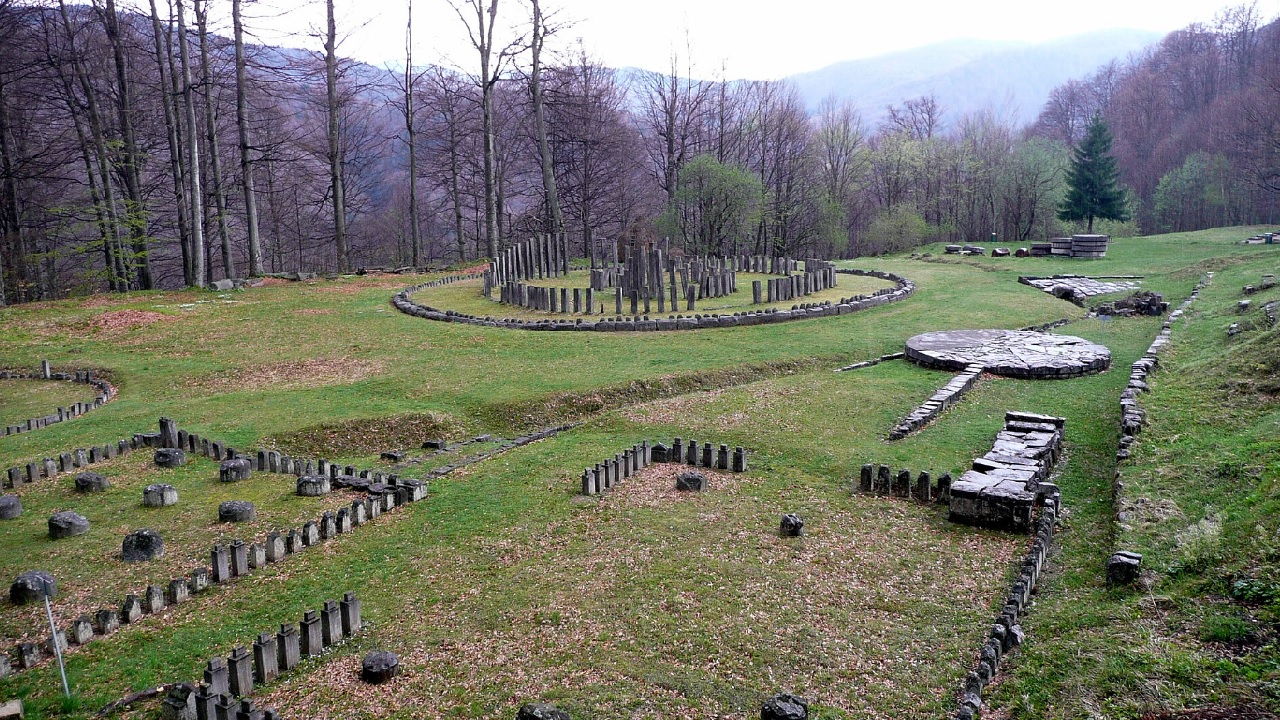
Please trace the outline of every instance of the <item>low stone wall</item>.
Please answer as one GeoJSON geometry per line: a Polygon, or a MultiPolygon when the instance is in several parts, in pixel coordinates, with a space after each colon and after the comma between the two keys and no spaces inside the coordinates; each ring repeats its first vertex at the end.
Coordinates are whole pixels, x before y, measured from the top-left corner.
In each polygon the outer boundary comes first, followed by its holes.
{"type": "Polygon", "coordinates": [[[997,434],[992,450],[974,461],[973,466],[950,486],[949,517],[954,522],[992,528],[1027,532],[1032,529],[1034,509],[1037,505],[1058,506],[1060,493],[1049,477],[1060,456],[1065,422],[1064,418],[1017,412],[1006,412],[1004,429],[997,434]]]}
{"type": "Polygon", "coordinates": [[[77,417],[102,406],[114,399],[116,392],[113,386],[105,380],[94,377],[92,370],[74,370],[70,372],[54,372],[48,360],[43,360],[39,372],[28,372],[16,370],[0,370],[0,379],[24,379],[66,381],[90,385],[99,390],[100,394],[88,403],[75,403],[67,407],[58,407],[56,412],[46,416],[28,419],[21,423],[0,428],[0,436],[7,436],[28,432],[77,417]]]}
{"type": "Polygon", "coordinates": [[[868,296],[862,295],[842,299],[839,303],[825,303],[804,307],[796,306],[789,310],[776,309],[740,312],[729,315],[716,314],[659,318],[640,316],[607,318],[594,322],[582,319],[550,319],[529,321],[505,318],[480,317],[419,304],[411,298],[413,293],[431,287],[468,278],[459,276],[410,287],[393,296],[391,303],[396,309],[410,315],[436,321],[462,323],[480,326],[539,331],[657,331],[702,329],[759,325],[818,317],[843,315],[904,299],[914,293],[915,283],[894,274],[876,271],[837,269],[837,273],[881,278],[895,283],[895,288],[885,288],[868,296]]]}
{"type": "Polygon", "coordinates": [[[747,465],[747,455],[745,449],[739,446],[730,451],[729,446],[722,444],[717,448],[711,443],[699,443],[695,440],[684,441],[680,438],[675,438],[671,447],[661,443],[651,446],[647,439],[584,470],[581,479],[582,495],[594,495],[612,488],[621,480],[627,478],[652,463],[680,463],[734,472],[745,472],[747,465]]]}
{"type": "Polygon", "coordinates": [[[888,354],[866,361],[856,363],[836,369],[836,372],[843,372],[861,369],[874,366],[882,362],[898,359],[905,357],[905,352],[897,352],[888,354]]]}
{"type": "Polygon", "coordinates": [[[940,415],[942,411],[954,404],[975,385],[984,370],[984,366],[980,364],[971,364],[961,373],[957,375],[946,385],[940,389],[924,403],[914,410],[891,430],[888,437],[889,440],[899,440],[911,434],[940,415]]]}
{"type": "Polygon", "coordinates": [[[1058,509],[1056,503],[1045,506],[1035,524],[1035,538],[1012,583],[1003,605],[985,641],[978,651],[974,669],[966,675],[960,692],[959,707],[953,716],[954,720],[972,720],[977,717],[982,706],[982,693],[995,676],[1003,659],[1026,638],[1019,621],[1027,608],[1035,591],[1054,538],[1058,509]]]}
{"type": "Polygon", "coordinates": [[[1242,241],[1242,244],[1268,244],[1266,245],[1280,243],[1280,232],[1266,232],[1252,236],[1242,241]]]}

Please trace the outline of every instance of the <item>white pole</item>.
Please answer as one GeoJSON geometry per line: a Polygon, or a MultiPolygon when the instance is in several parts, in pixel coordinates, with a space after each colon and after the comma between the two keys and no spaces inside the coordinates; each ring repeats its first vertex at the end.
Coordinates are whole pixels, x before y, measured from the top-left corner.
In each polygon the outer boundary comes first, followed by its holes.
{"type": "Polygon", "coordinates": [[[49,599],[50,589],[47,582],[43,582],[44,598],[44,602],[49,623],[51,630],[51,640],[59,666],[64,693],[66,697],[70,698],[70,693],[61,651],[61,644],[58,639],[58,635],[52,613],[49,599]]]}

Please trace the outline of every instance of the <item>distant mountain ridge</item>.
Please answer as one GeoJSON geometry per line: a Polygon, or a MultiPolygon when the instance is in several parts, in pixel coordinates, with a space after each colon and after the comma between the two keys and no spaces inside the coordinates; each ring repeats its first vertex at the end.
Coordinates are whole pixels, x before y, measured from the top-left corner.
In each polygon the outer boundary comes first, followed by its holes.
{"type": "Polygon", "coordinates": [[[1121,60],[1162,39],[1162,33],[1118,28],[1036,43],[1009,41],[954,40],[863,59],[846,61],[786,78],[795,83],[807,107],[813,112],[827,95],[851,100],[872,126],[886,115],[886,106],[933,93],[944,109],[944,128],[949,128],[963,115],[991,107],[1020,124],[1033,122],[1053,88],[1071,79],[1090,75],[1096,68],[1112,60],[1121,60]]]}

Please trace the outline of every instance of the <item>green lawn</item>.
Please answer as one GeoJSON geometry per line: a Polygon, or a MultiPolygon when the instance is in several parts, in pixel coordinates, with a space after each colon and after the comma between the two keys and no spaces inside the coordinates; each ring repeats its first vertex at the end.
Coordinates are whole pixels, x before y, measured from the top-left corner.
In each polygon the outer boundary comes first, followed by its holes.
{"type": "Polygon", "coordinates": [[[100,392],[92,386],[73,382],[19,379],[0,379],[0,426],[24,425],[26,420],[56,414],[58,407],[68,407],[78,402],[91,402],[100,392]]]}
{"type": "MultiPolygon", "coordinates": [[[[89,365],[113,372],[120,399],[76,421],[0,440],[0,468],[154,429],[159,415],[239,447],[270,446],[371,467],[382,449],[408,450],[434,436],[459,441],[483,433],[506,437],[571,420],[579,427],[433,481],[429,499],[68,654],[68,673],[79,702],[60,703],[55,670],[46,666],[0,681],[0,698],[22,696],[30,718],[84,717],[129,691],[197,677],[204,661],[350,590],[362,595],[368,632],[261,691],[258,699],[289,717],[512,717],[522,701],[554,701],[576,717],[753,717],[764,697],[786,689],[810,698],[821,717],[937,718],[949,712],[1028,538],[951,525],[943,508],[849,493],[863,462],[954,474],[989,447],[1007,409],[1066,416],[1068,459],[1059,482],[1067,509],[1051,566],[1025,623],[1029,641],[1007,661],[990,702],[1012,717],[1134,717],[1162,707],[1248,701],[1277,707],[1267,646],[1273,606],[1277,417],[1273,331],[1255,330],[1224,343],[1241,286],[1280,265],[1277,248],[1235,245],[1249,228],[1184,235],[1119,239],[1104,260],[956,258],[865,257],[842,265],[895,272],[917,282],[917,293],[903,302],[845,316],[745,328],[669,333],[532,333],[427,321],[398,313],[387,302],[401,287],[431,279],[395,276],[274,285],[238,293],[158,292],[0,308],[0,366],[89,365]],[[887,431],[950,377],[896,360],[846,374],[834,368],[900,350],[907,336],[938,329],[1027,326],[1071,318],[1060,330],[1110,346],[1113,370],[1085,378],[1039,382],[989,378],[922,432],[890,445],[887,431]],[[1207,269],[1218,275],[1175,334],[1144,403],[1152,418],[1124,472],[1127,498],[1172,499],[1180,514],[1169,520],[1116,523],[1111,491],[1121,388],[1161,324],[1156,318],[1118,318],[1104,327],[1076,307],[1015,281],[1020,274],[1137,274],[1177,305],[1207,269]],[[581,469],[641,440],[678,436],[751,449],[748,473],[714,478],[707,494],[677,497],[661,467],[594,499],[576,495],[581,469]],[[1143,551],[1154,591],[1108,590],[1101,580],[1106,555],[1120,545],[1143,551]],[[407,673],[373,692],[355,679],[361,653],[377,645],[399,652],[407,673]],[[784,541],[775,530],[786,511],[805,518],[806,537],[784,541]],[[1228,589],[1240,578],[1256,580],[1249,604],[1230,600],[1228,589]]],[[[142,452],[103,466],[117,486],[102,496],[76,496],[67,476],[22,489],[25,516],[0,526],[0,578],[39,566],[58,574],[64,593],[53,606],[61,620],[200,563],[211,542],[294,524],[339,500],[295,498],[289,478],[262,474],[236,486],[217,483],[215,464],[199,459],[179,471],[156,470],[142,452]],[[135,568],[113,558],[126,531],[155,526],[172,544],[164,559],[135,568]],[[41,535],[48,512],[79,507],[95,523],[90,535],[54,542],[41,535]],[[253,499],[261,520],[233,530],[213,522],[219,499],[253,499]],[[159,480],[178,484],[183,503],[159,511],[140,507],[140,487],[159,480]]],[[[7,646],[38,631],[34,612],[0,604],[0,642],[7,646]]],[[[490,303],[457,283],[418,300],[478,314],[466,303],[490,303]]],[[[129,717],[156,717],[157,706],[144,704],[129,717]]],[[[446,462],[450,456],[428,456],[421,470],[446,462]]]]}

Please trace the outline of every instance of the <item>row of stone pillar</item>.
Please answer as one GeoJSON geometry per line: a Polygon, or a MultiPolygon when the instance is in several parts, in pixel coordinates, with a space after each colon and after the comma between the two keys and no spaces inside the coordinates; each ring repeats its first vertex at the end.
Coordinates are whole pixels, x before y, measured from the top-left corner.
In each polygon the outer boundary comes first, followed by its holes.
{"type": "Polygon", "coordinates": [[[612,488],[621,480],[646,467],[651,463],[681,463],[734,472],[744,472],[747,467],[746,450],[740,446],[730,451],[729,446],[722,444],[717,448],[711,443],[699,443],[695,440],[684,441],[680,438],[675,438],[671,446],[661,443],[652,445],[646,440],[584,470],[581,478],[583,495],[593,495],[612,488]]]}
{"type": "Polygon", "coordinates": [[[49,360],[41,360],[41,370],[35,373],[10,370],[0,370],[0,379],[32,379],[66,381],[90,385],[99,390],[99,394],[90,402],[77,402],[69,406],[56,408],[56,412],[42,417],[32,418],[13,425],[0,426],[0,437],[14,435],[39,429],[77,417],[102,406],[111,401],[115,395],[114,388],[104,380],[94,377],[91,370],[77,370],[70,372],[53,372],[49,360]]]}
{"type": "Polygon", "coordinates": [[[911,470],[903,468],[894,473],[889,465],[865,464],[861,468],[857,490],[863,493],[914,499],[924,503],[948,501],[952,478],[950,473],[943,473],[934,484],[929,471],[921,471],[913,480],[911,470]]]}

